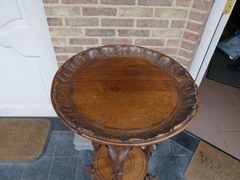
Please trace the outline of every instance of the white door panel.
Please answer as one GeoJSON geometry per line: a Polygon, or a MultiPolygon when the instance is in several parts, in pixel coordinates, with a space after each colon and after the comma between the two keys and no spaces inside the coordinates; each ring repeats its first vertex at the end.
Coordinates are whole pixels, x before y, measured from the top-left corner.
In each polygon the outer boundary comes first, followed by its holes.
{"type": "Polygon", "coordinates": [[[16,27],[17,29],[17,25],[25,25],[29,26],[29,24],[27,21],[26,13],[25,12],[22,3],[17,2],[17,0],[0,0],[0,11],[2,16],[0,19],[0,34],[6,34],[11,33],[16,27]]]}
{"type": "Polygon", "coordinates": [[[57,70],[57,64],[52,45],[49,33],[44,10],[42,0],[0,0],[0,116],[56,116],[52,108],[49,94],[53,76],[57,70]]]}
{"type": "Polygon", "coordinates": [[[47,92],[45,92],[45,86],[41,76],[41,72],[38,63],[40,57],[35,57],[31,56],[27,57],[17,53],[13,48],[6,48],[0,47],[1,61],[0,60],[1,68],[0,74],[1,80],[0,88],[3,90],[0,93],[1,103],[15,103],[19,104],[28,103],[33,103],[37,102],[42,103],[48,103],[49,101],[47,92]]]}

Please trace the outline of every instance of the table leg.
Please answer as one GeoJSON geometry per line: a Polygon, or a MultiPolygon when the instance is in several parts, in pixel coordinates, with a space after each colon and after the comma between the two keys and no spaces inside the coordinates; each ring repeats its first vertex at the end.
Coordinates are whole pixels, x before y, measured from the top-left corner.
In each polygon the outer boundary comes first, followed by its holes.
{"type": "Polygon", "coordinates": [[[101,143],[100,142],[92,141],[92,144],[95,151],[101,146],[101,143]]]}
{"type": "Polygon", "coordinates": [[[99,180],[99,179],[96,174],[94,170],[92,165],[85,165],[84,167],[86,172],[90,178],[92,180],[99,180]]]}
{"type": "Polygon", "coordinates": [[[153,146],[151,145],[146,146],[144,150],[140,147],[127,147],[117,146],[105,145],[101,143],[95,142],[93,140],[93,145],[95,150],[96,150],[94,158],[93,165],[85,165],[85,169],[91,180],[99,180],[103,179],[114,180],[127,180],[131,179],[144,180],[158,180],[158,177],[154,175],[146,173],[147,169],[147,165],[150,158],[153,150],[153,146]],[[124,169],[124,165],[125,167],[127,169],[124,169]]]}
{"type": "Polygon", "coordinates": [[[109,144],[108,149],[108,157],[111,163],[112,169],[112,180],[122,180],[123,175],[124,163],[126,157],[132,148],[130,147],[114,146],[110,146],[109,144]]]}
{"type": "MultiPolygon", "coordinates": [[[[150,157],[151,157],[154,150],[154,146],[156,145],[153,144],[151,145],[146,145],[144,151],[148,159],[149,162],[150,157]]],[[[158,176],[150,174],[147,173],[144,179],[145,180],[158,180],[158,176]]]]}
{"type": "MultiPolygon", "coordinates": [[[[92,165],[85,165],[85,168],[84,166],[86,173],[87,171],[87,173],[91,180],[99,180],[99,179],[96,174],[94,170],[92,165]]],[[[101,145],[101,143],[100,142],[92,141],[92,144],[95,151],[97,151],[97,150],[101,145]]]]}
{"type": "Polygon", "coordinates": [[[149,159],[152,155],[153,150],[154,152],[154,144],[150,145],[146,145],[144,150],[148,158],[149,159]]]}

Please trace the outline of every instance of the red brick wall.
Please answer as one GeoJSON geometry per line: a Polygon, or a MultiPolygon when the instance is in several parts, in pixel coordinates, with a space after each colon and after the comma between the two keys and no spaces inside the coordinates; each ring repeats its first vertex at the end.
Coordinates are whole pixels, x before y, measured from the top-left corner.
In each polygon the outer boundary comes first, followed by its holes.
{"type": "Polygon", "coordinates": [[[59,65],[60,65],[74,54],[92,47],[111,44],[130,44],[142,46],[157,50],[175,59],[182,64],[185,68],[189,68],[194,55],[201,39],[202,32],[210,10],[214,0],[42,0],[45,4],[45,10],[54,48],[59,65]]]}

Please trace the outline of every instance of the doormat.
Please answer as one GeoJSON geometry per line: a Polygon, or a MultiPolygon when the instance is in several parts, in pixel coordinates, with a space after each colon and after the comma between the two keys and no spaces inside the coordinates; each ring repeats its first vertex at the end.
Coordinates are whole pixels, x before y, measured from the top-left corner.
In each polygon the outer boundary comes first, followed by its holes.
{"type": "Polygon", "coordinates": [[[37,160],[45,151],[46,145],[47,145],[50,134],[52,128],[52,124],[49,120],[45,119],[37,118],[39,119],[31,118],[0,118],[0,162],[14,162],[18,161],[22,162],[31,161],[37,160]]]}
{"type": "Polygon", "coordinates": [[[206,143],[202,141],[201,140],[195,152],[185,173],[185,178],[188,180],[239,180],[240,178],[240,161],[206,143]]]}
{"type": "Polygon", "coordinates": [[[240,88],[240,71],[234,71],[227,68],[228,65],[233,64],[239,63],[239,60],[233,61],[230,60],[224,53],[217,49],[216,50],[211,60],[209,68],[207,75],[207,78],[232,86],[239,88],[240,88]]]}

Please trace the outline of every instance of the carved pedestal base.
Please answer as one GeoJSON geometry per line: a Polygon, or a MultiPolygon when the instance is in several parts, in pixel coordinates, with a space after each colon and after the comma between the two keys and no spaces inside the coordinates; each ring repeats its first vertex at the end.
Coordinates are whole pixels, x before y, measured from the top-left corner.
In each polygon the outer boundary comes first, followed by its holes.
{"type": "MultiPolygon", "coordinates": [[[[100,180],[97,176],[94,170],[92,165],[85,165],[85,169],[91,180],[100,180]]],[[[158,176],[150,174],[146,174],[146,177],[145,175],[144,180],[158,180],[158,176]]]]}
{"type": "Polygon", "coordinates": [[[158,177],[150,174],[146,174],[147,170],[148,158],[149,160],[148,154],[140,147],[135,147],[131,148],[127,147],[117,147],[101,145],[102,146],[96,146],[96,152],[94,157],[93,166],[85,166],[85,169],[89,176],[93,180],[103,180],[101,179],[110,180],[128,180],[132,179],[139,180],[158,180],[158,177]]]}
{"type": "Polygon", "coordinates": [[[146,174],[145,178],[143,179],[146,180],[158,180],[158,176],[150,174],[146,174]]]}
{"type": "Polygon", "coordinates": [[[99,177],[98,179],[95,173],[92,165],[85,165],[85,168],[84,166],[86,173],[87,171],[87,173],[91,180],[99,180],[99,177]]]}

